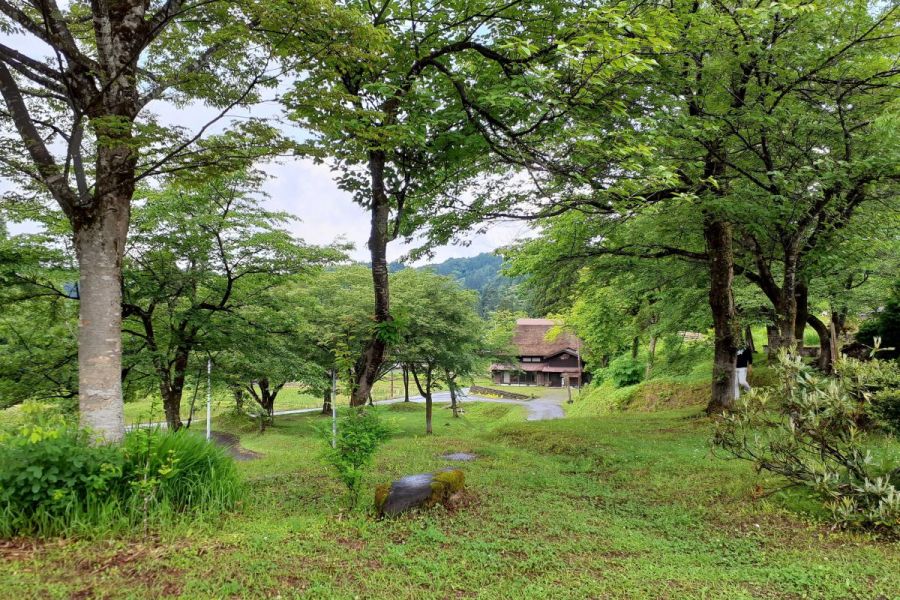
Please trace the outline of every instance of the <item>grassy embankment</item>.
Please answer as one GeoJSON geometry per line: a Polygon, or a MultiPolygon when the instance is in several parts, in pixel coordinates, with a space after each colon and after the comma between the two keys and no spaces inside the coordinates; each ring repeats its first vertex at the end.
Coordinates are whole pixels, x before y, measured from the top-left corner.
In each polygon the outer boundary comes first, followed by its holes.
{"type": "Polygon", "coordinates": [[[423,406],[402,404],[378,409],[398,431],[380,453],[364,484],[368,495],[377,483],[450,464],[438,455],[448,451],[474,451],[480,458],[464,465],[469,493],[459,508],[377,522],[363,512],[347,515],[340,511],[341,487],[317,458],[321,442],[314,426],[328,421],[316,415],[282,417],[265,434],[241,433],[242,445],[265,456],[239,465],[249,487],[243,509],[212,524],[187,524],[174,531],[115,540],[19,541],[0,545],[0,588],[7,597],[181,597],[440,598],[478,597],[483,598],[895,598],[900,587],[900,544],[832,530],[814,515],[802,513],[803,501],[787,493],[763,497],[760,486],[778,483],[755,476],[746,464],[713,456],[708,445],[711,426],[691,390],[702,378],[692,382],[659,379],[630,390],[632,412],[613,411],[600,390],[578,400],[565,420],[528,423],[521,406],[468,404],[465,416],[454,420],[447,409],[435,410],[435,436],[424,437],[423,406]],[[680,406],[650,413],[650,391],[665,388],[672,394],[655,407],[680,406]]]}

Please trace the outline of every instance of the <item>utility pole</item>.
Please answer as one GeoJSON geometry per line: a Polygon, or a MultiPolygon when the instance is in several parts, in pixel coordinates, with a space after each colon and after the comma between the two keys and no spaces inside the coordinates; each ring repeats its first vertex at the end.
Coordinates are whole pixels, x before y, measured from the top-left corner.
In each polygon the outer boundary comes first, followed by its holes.
{"type": "Polygon", "coordinates": [[[206,423],[206,440],[211,441],[211,371],[212,363],[211,358],[208,358],[207,371],[207,390],[206,423]]]}
{"type": "Polygon", "coordinates": [[[332,448],[336,448],[337,428],[336,394],[336,369],[332,369],[331,396],[332,418],[332,443],[331,441],[332,448]]]}

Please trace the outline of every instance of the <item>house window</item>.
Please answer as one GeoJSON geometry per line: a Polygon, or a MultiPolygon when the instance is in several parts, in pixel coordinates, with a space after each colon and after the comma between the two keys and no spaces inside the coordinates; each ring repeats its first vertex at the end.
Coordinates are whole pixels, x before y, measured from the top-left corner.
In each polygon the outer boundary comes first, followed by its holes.
{"type": "Polygon", "coordinates": [[[534,363],[542,361],[540,357],[522,357],[522,362],[530,362],[534,363]]]}

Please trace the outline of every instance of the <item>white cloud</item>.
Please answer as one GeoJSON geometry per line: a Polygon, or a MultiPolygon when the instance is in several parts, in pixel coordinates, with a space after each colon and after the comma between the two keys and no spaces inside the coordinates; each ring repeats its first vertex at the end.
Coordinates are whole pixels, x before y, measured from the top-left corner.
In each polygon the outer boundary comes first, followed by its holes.
{"type": "MultiPolygon", "coordinates": [[[[327,165],[316,164],[310,159],[293,158],[266,164],[263,168],[271,176],[262,187],[269,196],[266,204],[269,209],[287,212],[299,218],[290,228],[299,237],[310,243],[328,244],[342,237],[356,245],[351,258],[368,262],[369,254],[366,246],[369,230],[369,214],[336,185],[333,174],[327,165]]],[[[471,256],[496,249],[528,234],[528,226],[521,223],[494,224],[484,233],[474,233],[465,239],[466,245],[448,245],[435,249],[433,260],[438,262],[452,257],[471,256]]],[[[284,82],[278,90],[269,90],[264,101],[248,109],[236,110],[208,129],[206,135],[220,133],[234,120],[251,116],[277,120],[284,133],[299,140],[310,134],[281,117],[281,109],[276,99],[277,93],[286,87],[284,82]]],[[[179,107],[164,101],[154,101],[148,107],[163,124],[179,126],[195,131],[217,115],[219,111],[198,101],[179,107]]],[[[3,33],[0,39],[33,56],[47,56],[50,48],[32,36],[3,33]]],[[[400,258],[412,248],[398,241],[389,245],[388,258],[393,261],[400,258]]],[[[35,222],[9,223],[10,233],[28,233],[37,230],[35,222]]],[[[0,179],[0,193],[13,187],[12,182],[0,179]]]]}
{"type": "MultiPolygon", "coordinates": [[[[290,228],[295,234],[308,242],[316,244],[328,244],[342,236],[356,246],[351,258],[362,261],[368,261],[369,255],[366,245],[369,233],[370,219],[369,213],[353,201],[350,194],[338,188],[334,179],[334,174],[327,165],[315,164],[312,160],[297,158],[266,165],[264,169],[270,176],[262,188],[269,196],[265,204],[269,209],[287,212],[299,218],[290,228]]],[[[452,257],[473,256],[483,252],[489,252],[528,235],[528,227],[523,223],[498,223],[491,226],[486,233],[475,233],[466,238],[467,245],[448,245],[436,249],[434,260],[438,262],[452,257]]],[[[398,241],[389,244],[388,255],[389,260],[397,260],[412,248],[398,241]]]]}

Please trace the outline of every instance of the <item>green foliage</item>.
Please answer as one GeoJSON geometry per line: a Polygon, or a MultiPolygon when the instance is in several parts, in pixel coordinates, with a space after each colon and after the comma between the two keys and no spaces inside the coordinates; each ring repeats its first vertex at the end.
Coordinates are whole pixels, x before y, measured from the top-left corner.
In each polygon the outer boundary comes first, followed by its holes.
{"type": "Polygon", "coordinates": [[[233,462],[221,449],[186,431],[174,433],[145,429],[129,433],[121,445],[98,445],[93,436],[62,417],[35,413],[17,431],[0,434],[0,536],[29,535],[47,536],[76,534],[91,535],[170,523],[189,512],[192,520],[233,508],[243,491],[233,462]]]}
{"type": "Polygon", "coordinates": [[[65,532],[71,524],[110,499],[119,497],[121,491],[124,457],[115,447],[92,445],[91,435],[59,417],[38,417],[15,432],[0,435],[0,536],[7,537],[24,534],[50,535],[65,532]]]}
{"type": "Polygon", "coordinates": [[[835,369],[848,393],[859,403],[864,414],[866,423],[870,421],[889,431],[900,433],[900,363],[894,360],[870,360],[862,361],[852,358],[846,357],[839,360],[835,369]]]}
{"type": "Polygon", "coordinates": [[[372,463],[376,450],[390,435],[390,430],[380,418],[375,410],[360,408],[350,408],[339,418],[337,437],[335,447],[331,447],[332,437],[332,430],[323,428],[323,440],[328,444],[325,454],[326,461],[334,467],[340,479],[347,489],[348,507],[352,510],[358,502],[362,480],[366,470],[372,463]]]}
{"type": "Polygon", "coordinates": [[[857,341],[873,348],[876,344],[876,338],[880,339],[880,351],[876,354],[880,358],[900,358],[900,283],[895,283],[892,295],[885,304],[882,310],[869,319],[862,323],[856,337],[857,341]]]}
{"type": "Polygon", "coordinates": [[[709,361],[712,353],[711,340],[686,341],[676,335],[666,336],[663,342],[659,358],[654,365],[653,376],[661,375],[682,376],[692,372],[697,366],[709,361]]]}
{"type": "Polygon", "coordinates": [[[188,510],[217,512],[232,509],[242,493],[242,485],[233,461],[222,448],[185,429],[172,433],[150,428],[135,430],[126,436],[121,449],[124,456],[123,477],[129,487],[129,502],[140,504],[134,508],[151,515],[158,508],[177,513],[188,510]]]}
{"type": "Polygon", "coordinates": [[[873,450],[874,441],[856,426],[864,409],[840,379],[826,377],[814,371],[797,357],[781,354],[779,368],[781,388],[757,390],[741,397],[735,412],[722,418],[716,430],[713,442],[729,454],[752,462],[758,471],[768,471],[785,477],[791,485],[803,487],[824,503],[835,522],[843,526],[900,532],[900,472],[888,456],[878,460],[873,450]]]}
{"type": "Polygon", "coordinates": [[[484,318],[497,311],[528,312],[529,303],[523,288],[517,278],[506,277],[503,273],[504,261],[502,257],[491,253],[483,253],[473,257],[453,258],[427,267],[439,274],[454,277],[464,288],[477,291],[479,295],[478,309],[480,315],[484,318]]]}
{"type": "Polygon", "coordinates": [[[900,436],[900,385],[895,387],[880,390],[872,395],[870,412],[872,416],[881,426],[899,436],[900,436]]]}
{"type": "MultiPolygon", "coordinates": [[[[446,435],[420,436],[424,407],[416,403],[378,407],[398,433],[378,451],[359,504],[368,504],[375,484],[450,465],[439,456],[449,451],[475,452],[480,458],[462,465],[469,491],[452,511],[438,510],[375,523],[361,512],[339,515],[335,499],[345,489],[331,474],[323,480],[323,463],[311,459],[322,447],[321,435],[310,424],[323,421],[315,414],[284,417],[267,435],[241,434],[241,444],[265,455],[263,459],[236,463],[248,485],[242,511],[211,523],[186,521],[162,535],[41,545],[19,540],[4,543],[0,595],[21,598],[84,596],[150,598],[172,597],[209,598],[306,595],[321,598],[373,598],[454,597],[475,590],[480,600],[523,598],[649,600],[666,596],[688,599],[810,598],[829,600],[892,598],[900,587],[896,543],[828,527],[798,512],[798,493],[791,491],[755,498],[758,479],[743,461],[714,459],[707,450],[711,424],[700,407],[644,413],[624,412],[574,417],[528,423],[524,406],[471,402],[463,419],[454,419],[448,410],[435,411],[436,428],[446,435]]],[[[900,452],[900,444],[888,441],[890,452],[900,452]]]]}
{"type": "Polygon", "coordinates": [[[609,366],[604,371],[604,375],[610,379],[619,388],[640,383],[644,376],[646,365],[638,359],[625,355],[621,356],[610,362],[609,366]]]}
{"type": "Polygon", "coordinates": [[[399,344],[391,350],[396,361],[409,365],[418,380],[417,384],[424,395],[430,394],[440,381],[450,385],[459,377],[471,375],[485,369],[488,361],[495,351],[502,352],[504,347],[493,348],[493,343],[503,346],[502,335],[495,332],[488,335],[487,326],[477,313],[477,296],[473,291],[465,290],[452,278],[439,275],[429,270],[405,269],[394,274],[391,281],[395,311],[405,316],[405,326],[399,344]]]}

